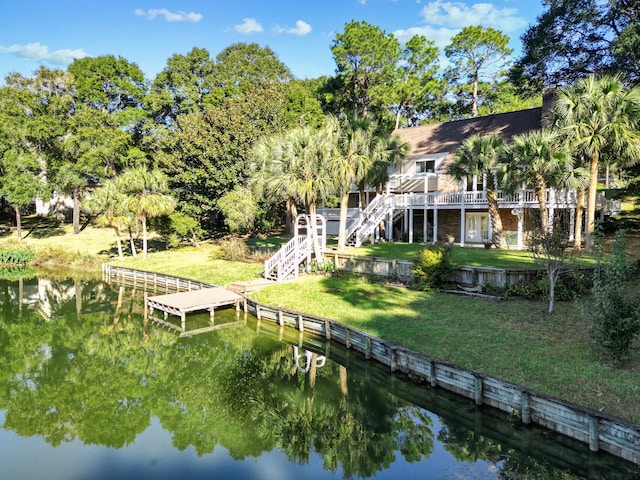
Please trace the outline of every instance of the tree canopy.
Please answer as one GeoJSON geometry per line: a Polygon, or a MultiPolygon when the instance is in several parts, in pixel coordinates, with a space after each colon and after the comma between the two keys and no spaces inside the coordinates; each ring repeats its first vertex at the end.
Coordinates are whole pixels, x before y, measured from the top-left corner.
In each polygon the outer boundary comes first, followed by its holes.
{"type": "Polygon", "coordinates": [[[634,0],[613,0],[606,2],[598,0],[586,0],[577,2],[573,0],[544,0],[543,5],[545,9],[534,24],[530,26],[522,37],[523,46],[522,55],[515,63],[510,74],[512,81],[524,89],[540,92],[547,86],[569,86],[578,79],[594,74],[616,71],[623,72],[626,77],[635,82],[640,81],[640,4],[634,0]]]}

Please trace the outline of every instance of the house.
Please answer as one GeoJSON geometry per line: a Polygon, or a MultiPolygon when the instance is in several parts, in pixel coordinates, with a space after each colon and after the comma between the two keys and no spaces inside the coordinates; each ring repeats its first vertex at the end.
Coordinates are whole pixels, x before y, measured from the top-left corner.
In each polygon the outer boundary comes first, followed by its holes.
{"type": "MultiPolygon", "coordinates": [[[[455,243],[462,245],[487,244],[491,237],[491,226],[486,198],[485,178],[468,178],[460,182],[447,173],[447,168],[454,160],[454,153],[466,138],[474,134],[485,135],[499,133],[507,142],[515,135],[542,128],[544,106],[511,112],[403,129],[395,131],[410,147],[408,156],[403,163],[394,167],[384,194],[378,195],[371,188],[362,199],[355,189],[351,192],[347,238],[352,244],[359,245],[368,239],[373,242],[383,239],[388,241],[433,242],[452,238],[455,243]]],[[[523,248],[527,223],[539,217],[539,203],[534,191],[523,188],[513,193],[499,192],[500,213],[506,238],[510,248],[523,248]]],[[[574,225],[575,207],[575,192],[549,190],[547,194],[548,211],[551,218],[563,214],[570,218],[569,225],[574,225]]],[[[319,209],[327,220],[327,234],[337,235],[339,209],[319,209]]]]}

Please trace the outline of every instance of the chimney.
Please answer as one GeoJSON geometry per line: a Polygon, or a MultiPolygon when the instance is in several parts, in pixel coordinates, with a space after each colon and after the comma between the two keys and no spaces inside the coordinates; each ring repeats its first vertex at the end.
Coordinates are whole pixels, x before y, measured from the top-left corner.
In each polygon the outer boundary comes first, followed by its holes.
{"type": "Polygon", "coordinates": [[[544,89],[542,95],[541,123],[541,127],[545,128],[549,127],[550,123],[550,113],[555,101],[557,89],[557,85],[553,85],[544,89]]]}

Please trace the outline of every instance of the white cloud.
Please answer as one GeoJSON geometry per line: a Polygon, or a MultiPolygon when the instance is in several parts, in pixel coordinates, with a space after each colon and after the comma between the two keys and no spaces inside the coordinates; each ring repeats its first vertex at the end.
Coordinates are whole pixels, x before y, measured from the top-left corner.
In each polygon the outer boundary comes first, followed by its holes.
{"type": "Polygon", "coordinates": [[[240,33],[247,34],[255,33],[259,33],[263,31],[262,25],[253,18],[244,18],[242,24],[234,25],[234,30],[240,33]]]}
{"type": "Polygon", "coordinates": [[[296,35],[300,36],[304,36],[308,34],[312,31],[312,26],[307,23],[301,20],[297,20],[295,28],[293,28],[286,30],[287,33],[296,35]]]}
{"type": "Polygon", "coordinates": [[[430,26],[425,26],[421,27],[414,27],[404,30],[398,30],[393,32],[394,35],[400,43],[405,44],[409,39],[415,35],[423,35],[428,39],[433,41],[439,49],[441,53],[444,51],[445,46],[451,42],[451,38],[459,31],[458,29],[442,28],[434,28],[430,26]]]}
{"type": "Polygon", "coordinates": [[[0,45],[0,53],[6,53],[11,54],[34,61],[44,61],[56,65],[66,66],[73,62],[73,60],[83,58],[88,55],[81,49],[69,50],[71,49],[63,49],[50,52],[48,47],[36,42],[23,45],[14,45],[7,47],[0,45]]]}
{"type": "Polygon", "coordinates": [[[137,9],[134,11],[134,15],[146,17],[151,20],[155,20],[158,16],[162,16],[168,22],[199,22],[203,18],[202,14],[191,12],[187,13],[182,11],[176,12],[172,12],[164,8],[162,9],[151,9],[147,10],[137,9]]]}
{"type": "Polygon", "coordinates": [[[436,0],[424,5],[421,14],[426,24],[452,28],[462,28],[466,26],[477,25],[495,28],[503,32],[516,31],[526,26],[527,22],[524,18],[517,15],[518,11],[516,8],[498,8],[490,3],[477,3],[469,5],[457,1],[445,2],[441,0],[436,0]]]}

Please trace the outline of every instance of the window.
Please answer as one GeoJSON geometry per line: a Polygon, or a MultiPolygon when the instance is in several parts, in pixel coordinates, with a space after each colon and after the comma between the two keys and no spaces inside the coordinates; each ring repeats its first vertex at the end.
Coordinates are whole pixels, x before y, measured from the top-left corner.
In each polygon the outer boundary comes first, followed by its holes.
{"type": "Polygon", "coordinates": [[[435,171],[435,160],[418,160],[415,164],[415,174],[434,173],[435,171]]]}

